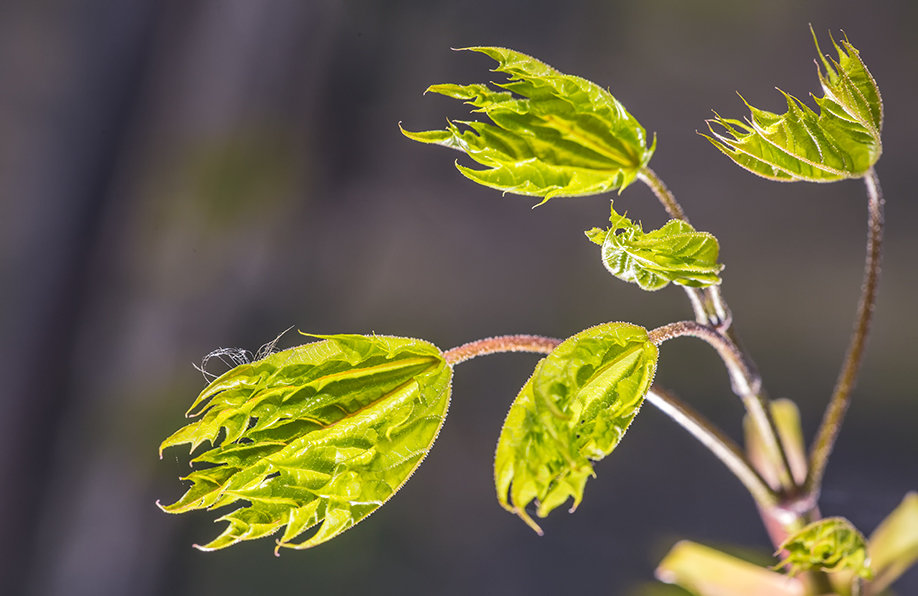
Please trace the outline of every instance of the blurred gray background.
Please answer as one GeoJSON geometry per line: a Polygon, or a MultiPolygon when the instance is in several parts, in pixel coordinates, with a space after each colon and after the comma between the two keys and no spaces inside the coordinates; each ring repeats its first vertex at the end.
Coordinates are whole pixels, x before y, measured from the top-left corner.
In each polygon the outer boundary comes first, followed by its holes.
{"type": "MultiPolygon", "coordinates": [[[[850,416],[827,475],[823,511],[849,517],[867,533],[918,483],[915,366],[918,207],[914,199],[918,3],[909,0],[868,2],[848,0],[596,0],[236,1],[214,2],[12,2],[0,6],[0,243],[3,386],[0,414],[0,593],[37,595],[372,594],[635,594],[672,543],[681,538],[769,551],[751,500],[719,463],[659,412],[647,407],[615,454],[600,464],[575,515],[559,510],[546,520],[542,539],[497,505],[492,484],[493,450],[506,409],[536,362],[532,355],[503,355],[464,364],[456,372],[450,416],[429,458],[403,490],[373,518],[318,549],[273,557],[270,539],[207,555],[191,548],[219,532],[207,513],[167,516],[153,504],[180,496],[188,459],[177,449],[157,458],[158,442],[183,423],[182,414],[204,384],[193,364],[218,346],[257,348],[290,326],[313,332],[388,333],[426,338],[446,348],[480,337],[521,331],[563,337],[601,321],[628,320],[650,327],[692,316],[678,288],[649,294],[610,278],[581,232],[608,218],[608,198],[557,199],[532,211],[533,200],[479,188],[455,172],[453,152],[408,141],[397,130],[434,128],[466,112],[456,101],[421,94],[429,83],[487,81],[490,59],[449,49],[471,45],[507,45],[607,86],[660,142],[652,165],[677,194],[695,224],[721,239],[725,295],[771,394],[799,401],[807,434],[813,434],[844,352],[858,295],[864,250],[865,200],[861,183],[779,185],[742,172],[696,134],[713,109],[729,117],[744,114],[736,90],[761,108],[784,110],[776,85],[803,98],[818,90],[809,22],[821,33],[843,29],[862,53],[886,99],[885,153],[877,167],[888,201],[888,239],[875,326],[850,416]]],[[[739,438],[741,409],[712,350],[690,339],[664,347],[658,378],[739,438]]],[[[650,192],[637,183],[615,203],[651,226],[665,220],[650,192]]],[[[914,569],[899,585],[901,594],[918,594],[914,569]]],[[[280,345],[301,342],[291,331],[280,345]]]]}

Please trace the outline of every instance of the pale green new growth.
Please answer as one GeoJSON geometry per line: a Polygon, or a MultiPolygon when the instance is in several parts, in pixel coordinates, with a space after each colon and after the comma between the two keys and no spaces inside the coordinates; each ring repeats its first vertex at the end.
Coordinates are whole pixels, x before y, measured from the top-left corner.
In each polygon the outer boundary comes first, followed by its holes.
{"type": "Polygon", "coordinates": [[[704,287],[720,284],[719,272],[724,268],[717,261],[720,248],[715,237],[708,233],[696,231],[689,223],[679,220],[670,220],[660,229],[645,233],[640,225],[615,212],[614,206],[611,210],[611,227],[605,230],[594,228],[584,233],[590,240],[601,247],[602,261],[608,271],[621,280],[638,284],[644,290],[653,291],[663,288],[671,282],[680,285],[692,287],[704,287]]]}
{"type": "Polygon", "coordinates": [[[763,177],[781,181],[798,181],[827,182],[864,176],[876,162],[882,152],[881,133],[883,118],[883,106],[879,90],[872,76],[860,58],[858,51],[845,39],[838,43],[833,38],[832,42],[838,56],[837,60],[822,55],[817,42],[816,46],[826,73],[820,67],[817,74],[825,96],[813,98],[820,110],[819,115],[796,98],[782,91],[789,110],[781,115],[756,108],[748,104],[750,115],[745,122],[718,116],[708,123],[712,136],[707,137],[715,146],[741,166],[763,177]],[[720,125],[726,133],[715,132],[712,124],[720,125]]]}
{"type": "Polygon", "coordinates": [[[544,197],[587,195],[626,188],[653,156],[654,144],[648,147],[645,130],[607,90],[585,79],[561,73],[541,61],[510,49],[491,47],[465,48],[486,54],[499,63],[494,70],[509,75],[509,82],[492,84],[505,91],[497,91],[485,84],[458,85],[446,84],[430,86],[427,90],[462,100],[490,118],[491,123],[476,121],[448,121],[446,129],[421,132],[402,131],[407,137],[421,142],[438,144],[465,152],[486,169],[472,169],[456,164],[461,173],[478,183],[507,192],[544,197]]]}
{"type": "Polygon", "coordinates": [[[868,550],[875,578],[871,586],[877,594],[918,561],[918,493],[910,492],[890,515],[886,517],[870,536],[868,550]]]}
{"type": "Polygon", "coordinates": [[[185,479],[193,483],[180,501],[162,508],[169,513],[242,505],[217,520],[230,523],[221,535],[202,548],[209,551],[267,535],[286,525],[277,547],[306,548],[325,542],[367,517],[395,493],[424,459],[439,431],[448,407],[452,371],[436,346],[419,340],[384,336],[334,335],[317,342],[278,352],[263,359],[235,367],[211,383],[196,400],[187,415],[198,418],[163,441],[160,449],[190,443],[192,451],[206,441],[212,446],[191,461],[198,466],[185,479]],[[293,542],[304,532],[321,523],[317,531],[308,540],[293,542]]]}
{"type": "Polygon", "coordinates": [[[778,552],[784,552],[784,558],[776,567],[787,567],[792,575],[804,571],[815,570],[833,572],[849,570],[865,579],[871,579],[872,575],[865,538],[846,518],[832,517],[813,522],[787,538],[778,548],[778,552]]]}
{"type": "Polygon", "coordinates": [[[541,534],[529,507],[541,518],[570,500],[572,512],[580,503],[594,464],[614,451],[646,399],[687,430],[725,464],[748,489],[783,560],[771,570],[694,543],[679,542],[658,566],[657,577],[701,596],[807,596],[825,594],[877,596],[918,559],[918,494],[910,493],[872,535],[869,544],[845,518],[820,519],[818,504],[823,472],[850,398],[875,300],[883,216],[883,198],[873,166],[882,152],[883,105],[877,85],[849,40],[832,41],[837,60],[820,54],[818,113],[782,90],[788,110],[780,115],[750,106],[746,121],[718,117],[708,122],[711,143],[741,166],[763,177],[781,181],[828,181],[864,177],[869,199],[868,259],[854,336],[827,413],[807,458],[798,408],[788,400],[769,401],[754,365],[736,341],[729,309],[715,285],[721,284],[718,240],[694,229],[662,180],[647,165],[655,149],[642,127],[608,91],[585,79],[561,73],[528,55],[498,47],[465,48],[492,57],[507,80],[498,84],[434,85],[427,90],[461,100],[486,117],[479,121],[447,121],[446,129],[404,133],[408,138],[460,150],[484,168],[456,167],[471,180],[502,191],[544,198],[587,195],[625,188],[640,176],[674,219],[652,232],[611,208],[610,227],[584,232],[601,250],[602,263],[614,276],[652,292],[673,283],[687,287],[697,321],[681,321],[652,330],[619,321],[597,325],[564,340],[525,334],[499,336],[469,342],[444,353],[427,341],[387,336],[335,335],[234,367],[207,386],[187,412],[192,421],[165,440],[159,449],[188,444],[194,454],[187,492],[166,512],[225,509],[226,529],[202,550],[215,550],[282,531],[276,548],[304,549],[330,540],[371,514],[401,488],[429,451],[447,414],[453,365],[481,355],[521,351],[546,354],[511,404],[495,452],[494,482],[500,504],[541,534]],[[747,411],[745,453],[727,435],[668,390],[652,386],[661,341],[690,334],[715,346],[747,411]]]}
{"type": "Polygon", "coordinates": [[[614,449],[639,410],[654,375],[658,351],[643,328],[625,323],[608,323],[587,329],[567,339],[540,361],[512,405],[502,428],[495,456],[495,483],[499,501],[504,508],[518,515],[538,533],[542,531],[526,512],[527,505],[537,500],[537,513],[541,518],[572,497],[572,511],[581,502],[586,479],[594,475],[591,462],[604,458],[614,449]]]}
{"type": "Polygon", "coordinates": [[[676,543],[656,568],[656,577],[663,582],[680,586],[695,596],[805,596],[804,584],[798,579],[768,569],[704,545],[685,540],[676,543]]]}

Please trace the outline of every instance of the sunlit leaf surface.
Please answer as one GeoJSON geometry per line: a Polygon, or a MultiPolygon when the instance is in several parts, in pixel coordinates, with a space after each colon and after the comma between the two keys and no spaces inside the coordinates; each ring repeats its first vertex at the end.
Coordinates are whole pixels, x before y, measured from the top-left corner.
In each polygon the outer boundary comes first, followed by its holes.
{"type": "Polygon", "coordinates": [[[619,214],[612,208],[611,227],[605,230],[597,228],[585,232],[589,239],[602,247],[602,261],[610,273],[621,280],[638,284],[642,289],[650,291],[661,289],[671,282],[689,287],[705,287],[721,283],[719,273],[724,267],[717,262],[720,248],[715,237],[709,233],[696,231],[690,224],[680,220],[671,220],[660,229],[645,233],[640,225],[619,214]]]}
{"type": "Polygon", "coordinates": [[[462,151],[485,168],[477,170],[457,164],[458,170],[475,182],[507,192],[544,197],[588,195],[623,188],[629,185],[651,158],[653,146],[648,147],[645,130],[607,90],[585,79],[561,73],[546,64],[519,52],[498,47],[474,47],[466,49],[486,54],[498,62],[495,71],[507,74],[510,80],[502,83],[468,85],[444,84],[430,86],[428,91],[463,100],[491,121],[448,121],[446,129],[421,132],[402,131],[410,138],[425,143],[434,143],[462,151]]]}
{"type": "Polygon", "coordinates": [[[495,458],[495,480],[498,498],[503,507],[518,515],[537,532],[542,532],[526,511],[526,506],[536,500],[538,516],[543,517],[572,497],[572,511],[581,501],[586,480],[593,475],[592,463],[608,455],[616,446],[639,410],[654,375],[658,348],[648,340],[646,329],[626,323],[607,323],[583,331],[563,342],[537,364],[533,374],[512,404],[500,435],[495,458]]]}
{"type": "MultiPolygon", "coordinates": [[[[770,404],[772,416],[780,440],[783,446],[794,479],[802,485],[806,478],[808,462],[801,424],[799,409],[793,401],[784,398],[772,400],[770,404]]],[[[750,461],[770,486],[780,487],[780,466],[785,465],[770,458],[770,452],[760,428],[751,415],[747,413],[743,420],[746,448],[750,461]]]]}
{"type": "Polygon", "coordinates": [[[217,520],[229,523],[222,534],[201,549],[220,549],[242,541],[269,535],[286,526],[277,547],[307,548],[329,540],[370,515],[398,490],[426,456],[444,420],[449,400],[451,371],[438,348],[421,340],[383,336],[334,335],[317,342],[278,352],[258,361],[237,366],[212,382],[195,401],[187,416],[197,419],[164,440],[160,448],[189,443],[192,451],[205,442],[210,446],[191,460],[195,469],[183,479],[192,483],[180,500],[162,508],[171,513],[236,506],[217,520]],[[318,525],[310,538],[294,542],[301,534],[318,525]]]}
{"type": "Polygon", "coordinates": [[[878,87],[854,47],[845,39],[839,42],[832,39],[837,59],[824,56],[816,45],[824,68],[819,68],[818,75],[824,96],[813,98],[819,109],[817,113],[795,97],[781,91],[787,103],[787,111],[781,115],[756,108],[748,104],[750,115],[745,121],[717,117],[708,123],[712,136],[708,137],[714,145],[741,166],[763,177],[783,181],[801,180],[823,182],[860,177],[866,174],[882,153],[881,133],[883,118],[883,105],[878,87]],[[713,125],[719,125],[723,132],[717,132],[713,125]]]}
{"type": "Polygon", "coordinates": [[[661,581],[683,587],[695,596],[805,596],[806,590],[804,584],[798,579],[765,568],[712,548],[689,541],[680,541],[670,551],[661,562],[656,571],[657,578],[661,581]]]}
{"type": "Polygon", "coordinates": [[[873,591],[878,592],[892,583],[907,570],[918,561],[918,493],[910,492],[889,516],[883,520],[870,537],[868,550],[871,561],[871,568],[875,574],[875,578],[871,585],[873,591]]]}
{"type": "Polygon", "coordinates": [[[865,539],[861,534],[848,520],[838,517],[832,517],[814,522],[788,537],[777,551],[786,553],[779,566],[787,567],[792,574],[815,569],[829,572],[849,570],[866,579],[870,579],[872,575],[865,539]]]}

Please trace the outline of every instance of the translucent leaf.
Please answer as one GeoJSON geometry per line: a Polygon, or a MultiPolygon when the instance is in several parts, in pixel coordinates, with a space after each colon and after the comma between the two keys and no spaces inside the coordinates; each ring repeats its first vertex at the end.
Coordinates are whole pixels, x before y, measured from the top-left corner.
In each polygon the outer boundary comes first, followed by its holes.
{"type": "Polygon", "coordinates": [[[449,400],[451,371],[438,348],[422,340],[382,336],[336,335],[235,367],[212,382],[195,401],[187,415],[197,419],[164,440],[160,448],[189,443],[192,451],[205,442],[210,446],[192,460],[195,469],[184,479],[192,483],[183,497],[162,509],[170,513],[238,506],[217,520],[229,522],[222,534],[201,549],[214,550],[273,533],[286,525],[277,547],[307,548],[329,540],[373,513],[401,487],[427,454],[444,420],[449,400]],[[294,542],[304,531],[319,526],[309,539],[294,542]]]}
{"type": "Polygon", "coordinates": [[[648,340],[646,329],[626,323],[607,323],[583,331],[564,341],[539,363],[511,406],[500,435],[495,456],[495,482],[499,501],[504,508],[518,515],[538,533],[542,531],[526,512],[527,505],[536,500],[538,516],[543,517],[572,497],[572,510],[580,503],[587,478],[593,475],[592,463],[608,455],[616,446],[639,410],[653,377],[657,358],[657,347],[648,340]]]}
{"type": "Polygon", "coordinates": [[[877,593],[893,582],[903,573],[918,561],[918,493],[913,492],[906,495],[902,502],[878,527],[871,535],[869,541],[869,550],[872,568],[876,577],[871,584],[872,592],[877,593]]]}
{"type": "Polygon", "coordinates": [[[654,146],[648,147],[645,130],[607,90],[583,78],[564,74],[529,56],[509,49],[492,47],[465,48],[486,54],[499,63],[494,70],[508,75],[508,82],[493,84],[497,89],[481,84],[462,85],[448,84],[432,85],[428,91],[463,100],[488,117],[491,122],[471,121],[447,122],[447,129],[422,132],[402,131],[407,137],[421,142],[438,144],[461,151],[486,168],[475,169],[456,164],[461,173],[478,183],[507,192],[544,197],[589,195],[627,187],[651,158],[654,146]]]}
{"type": "MultiPolygon", "coordinates": [[[[800,419],[799,409],[793,401],[786,399],[778,399],[771,402],[771,412],[779,438],[786,454],[794,480],[801,484],[805,481],[807,471],[807,459],[800,419]]],[[[760,428],[748,413],[743,419],[745,442],[750,460],[769,485],[775,488],[780,487],[780,466],[784,466],[783,462],[772,461],[769,456],[769,450],[760,433],[760,428]]]]}
{"type": "Polygon", "coordinates": [[[724,267],[718,263],[719,247],[716,237],[708,233],[696,231],[692,226],[681,220],[671,220],[660,229],[645,233],[640,225],[615,212],[613,206],[610,219],[612,226],[606,230],[595,228],[584,233],[590,240],[602,247],[602,261],[608,271],[621,280],[638,284],[643,290],[652,291],[660,289],[672,282],[680,285],[694,287],[704,287],[720,284],[719,273],[724,267]]]}
{"type": "Polygon", "coordinates": [[[872,575],[865,539],[861,534],[848,520],[838,517],[821,519],[812,523],[788,537],[779,547],[778,552],[784,552],[784,557],[778,567],[787,567],[792,574],[810,570],[817,570],[829,572],[849,570],[865,579],[870,579],[872,575]]]}
{"type": "Polygon", "coordinates": [[[744,121],[723,118],[718,115],[708,123],[712,136],[707,137],[714,145],[741,166],[761,176],[776,180],[826,182],[864,176],[882,153],[881,133],[883,117],[883,105],[878,87],[854,47],[845,39],[838,43],[832,39],[838,58],[834,59],[823,55],[816,44],[825,72],[818,67],[818,76],[824,95],[813,98],[819,109],[818,114],[795,97],[781,91],[787,103],[787,111],[780,115],[748,105],[751,115],[744,121]],[[719,125],[724,132],[716,132],[713,125],[719,125]]]}
{"type": "Polygon", "coordinates": [[[661,562],[656,571],[658,580],[671,584],[679,585],[697,596],[803,596],[807,593],[804,584],[797,579],[767,569],[712,548],[688,541],[681,541],[674,546],[661,562]]]}

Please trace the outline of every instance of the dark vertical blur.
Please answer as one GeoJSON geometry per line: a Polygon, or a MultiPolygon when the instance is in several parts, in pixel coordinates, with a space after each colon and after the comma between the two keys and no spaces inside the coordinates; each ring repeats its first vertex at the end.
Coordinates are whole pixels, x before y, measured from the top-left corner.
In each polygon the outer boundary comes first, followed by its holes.
{"type": "MultiPolygon", "coordinates": [[[[553,514],[541,539],[497,506],[490,483],[493,448],[505,410],[534,363],[527,356],[502,356],[458,369],[450,419],[425,465],[399,495],[366,523],[314,551],[273,557],[269,540],[206,555],[190,548],[218,532],[205,514],[172,518],[153,503],[178,497],[187,465],[177,452],[157,458],[158,442],[182,422],[181,414],[203,384],[192,363],[221,345],[256,348],[290,326],[313,332],[378,332],[424,337],[446,348],[477,337],[518,331],[564,336],[601,321],[619,318],[652,327],[690,314],[682,294],[672,289],[649,295],[609,279],[580,231],[601,224],[609,212],[604,198],[557,200],[531,211],[532,201],[477,188],[454,171],[455,154],[406,141],[395,124],[427,129],[464,113],[454,102],[420,94],[432,82],[485,80],[488,60],[448,49],[477,44],[507,45],[607,85],[660,142],[653,166],[680,198],[695,224],[719,236],[726,268],[724,289],[743,337],[773,393],[797,399],[812,434],[842,356],[856,303],[863,255],[865,208],[861,184],[781,185],[757,179],[732,166],[695,133],[712,110],[739,116],[742,106],[734,91],[765,108],[781,109],[775,85],[801,97],[818,90],[808,22],[819,32],[844,30],[872,69],[886,100],[885,153],[877,168],[888,198],[888,240],[875,329],[847,427],[829,469],[823,510],[848,517],[868,533],[918,480],[918,396],[913,379],[918,212],[909,180],[918,133],[915,104],[918,9],[913,2],[672,0],[634,1],[276,1],[11,3],[0,8],[0,356],[5,368],[0,396],[0,594],[44,595],[308,593],[312,594],[629,593],[677,537],[763,549],[768,541],[738,483],[670,422],[648,408],[614,456],[602,462],[576,515],[553,514]]],[[[685,340],[665,347],[658,377],[736,435],[741,412],[715,359],[704,346],[685,340]]],[[[635,186],[615,201],[650,224],[663,219],[649,192],[635,186]]],[[[918,593],[918,575],[913,570],[900,585],[901,594],[918,593]]]]}

